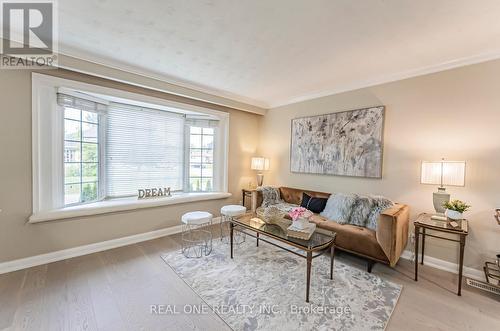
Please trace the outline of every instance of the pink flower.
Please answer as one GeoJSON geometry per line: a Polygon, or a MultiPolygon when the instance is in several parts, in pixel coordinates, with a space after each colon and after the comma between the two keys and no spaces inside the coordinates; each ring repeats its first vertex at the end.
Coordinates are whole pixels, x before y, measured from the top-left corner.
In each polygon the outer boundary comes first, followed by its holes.
{"type": "Polygon", "coordinates": [[[288,215],[291,217],[293,221],[295,221],[299,218],[301,217],[308,218],[312,216],[312,214],[310,211],[303,207],[296,207],[291,210],[288,215]]]}

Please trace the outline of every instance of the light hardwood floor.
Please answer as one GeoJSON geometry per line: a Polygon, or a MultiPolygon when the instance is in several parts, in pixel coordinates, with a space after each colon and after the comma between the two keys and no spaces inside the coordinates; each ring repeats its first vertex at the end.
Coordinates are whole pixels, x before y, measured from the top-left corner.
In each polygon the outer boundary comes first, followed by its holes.
{"type": "MultiPolygon", "coordinates": [[[[210,330],[221,331],[230,329],[215,313],[190,315],[178,314],[155,315],[150,312],[152,304],[171,304],[179,306],[186,304],[200,304],[204,302],[160,259],[160,254],[179,249],[179,234],[141,243],[6,274],[0,275],[0,330],[210,330]]],[[[455,296],[457,282],[455,275],[424,266],[419,273],[419,282],[413,282],[413,265],[402,259],[395,270],[380,264],[375,265],[373,273],[403,285],[403,291],[386,330],[500,330],[500,299],[465,286],[462,297],[455,296]]],[[[346,254],[339,254],[338,258],[365,269],[364,261],[346,254]]]]}

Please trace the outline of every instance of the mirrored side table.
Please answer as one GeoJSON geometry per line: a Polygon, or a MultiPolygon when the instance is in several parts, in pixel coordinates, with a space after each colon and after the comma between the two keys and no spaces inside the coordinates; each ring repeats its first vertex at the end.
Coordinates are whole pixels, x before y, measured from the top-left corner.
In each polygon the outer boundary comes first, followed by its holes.
{"type": "Polygon", "coordinates": [[[425,213],[418,215],[418,218],[414,221],[415,231],[415,258],[414,262],[415,266],[415,281],[418,281],[419,247],[420,236],[422,238],[421,253],[422,255],[420,264],[424,265],[425,243],[426,236],[459,243],[459,269],[458,290],[457,295],[461,296],[462,281],[463,269],[464,251],[466,240],[468,233],[468,221],[464,219],[464,220],[455,221],[459,224],[455,227],[450,224],[450,221],[443,221],[431,219],[432,214],[425,213]],[[439,234],[450,234],[454,235],[459,239],[450,238],[446,236],[438,235],[439,234]]]}

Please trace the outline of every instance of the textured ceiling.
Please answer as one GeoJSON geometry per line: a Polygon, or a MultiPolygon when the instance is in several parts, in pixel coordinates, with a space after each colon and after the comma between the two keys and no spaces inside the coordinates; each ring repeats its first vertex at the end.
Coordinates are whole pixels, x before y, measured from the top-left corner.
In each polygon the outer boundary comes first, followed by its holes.
{"type": "Polygon", "coordinates": [[[494,0],[292,0],[140,0],[59,0],[60,50],[65,54],[142,73],[263,107],[270,107],[318,96],[497,57],[500,53],[500,0],[494,0]]]}

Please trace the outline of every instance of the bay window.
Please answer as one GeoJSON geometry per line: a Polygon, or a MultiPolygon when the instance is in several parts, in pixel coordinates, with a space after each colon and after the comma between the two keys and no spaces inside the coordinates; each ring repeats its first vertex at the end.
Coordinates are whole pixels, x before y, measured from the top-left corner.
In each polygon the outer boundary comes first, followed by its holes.
{"type": "Polygon", "coordinates": [[[192,106],[175,104],[154,98],[38,74],[34,74],[33,95],[34,189],[33,214],[62,208],[101,204],[110,201],[136,201],[138,189],[169,187],[174,196],[194,192],[203,193],[227,191],[227,114],[192,106]]]}

